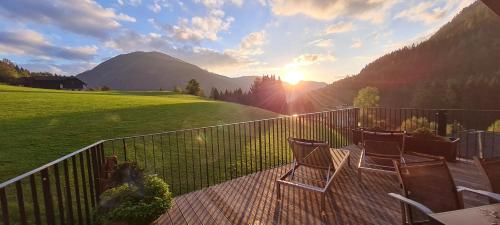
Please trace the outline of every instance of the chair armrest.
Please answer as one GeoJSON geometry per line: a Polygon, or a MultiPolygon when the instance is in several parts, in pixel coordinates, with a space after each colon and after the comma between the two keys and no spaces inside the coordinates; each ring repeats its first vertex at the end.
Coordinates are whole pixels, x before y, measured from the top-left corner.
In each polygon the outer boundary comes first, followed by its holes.
{"type": "Polygon", "coordinates": [[[390,196],[399,200],[404,203],[414,207],[420,211],[426,214],[430,214],[434,212],[433,211],[427,207],[422,204],[415,201],[402,196],[398,194],[393,193],[389,193],[389,197],[390,196]]]}
{"type": "Polygon", "coordinates": [[[474,189],[469,188],[461,186],[458,186],[457,189],[458,192],[461,193],[464,191],[466,191],[482,195],[488,197],[497,201],[500,202],[500,194],[498,194],[486,191],[474,189]]]}

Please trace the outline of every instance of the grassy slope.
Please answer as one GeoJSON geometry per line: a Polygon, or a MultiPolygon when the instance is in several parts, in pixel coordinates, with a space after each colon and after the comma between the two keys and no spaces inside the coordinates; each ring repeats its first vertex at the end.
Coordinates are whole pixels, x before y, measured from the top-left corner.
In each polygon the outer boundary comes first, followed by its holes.
{"type": "Polygon", "coordinates": [[[0,85],[0,181],[2,181],[59,157],[101,139],[137,134],[204,126],[230,122],[250,120],[278,116],[274,113],[252,107],[209,100],[192,96],[176,94],[165,92],[83,92],[61,91],[16,87],[0,85]]]}

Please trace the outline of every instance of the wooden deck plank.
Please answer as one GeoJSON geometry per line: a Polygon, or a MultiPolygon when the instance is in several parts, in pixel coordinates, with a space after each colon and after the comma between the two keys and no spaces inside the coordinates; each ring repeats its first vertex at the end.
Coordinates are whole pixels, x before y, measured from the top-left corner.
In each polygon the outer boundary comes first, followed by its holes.
{"type": "MultiPolygon", "coordinates": [[[[174,208],[157,220],[158,224],[300,224],[400,224],[401,220],[400,207],[399,203],[386,194],[390,192],[400,193],[398,182],[395,175],[367,171],[363,173],[362,182],[358,179],[356,167],[359,156],[359,149],[351,146],[347,148],[351,153],[350,166],[346,165],[337,178],[331,188],[327,200],[325,217],[320,214],[320,195],[295,188],[282,187],[282,201],[278,205],[275,187],[275,180],[289,169],[291,165],[284,166],[255,173],[175,198],[174,208]]],[[[459,161],[448,164],[457,185],[475,188],[484,189],[484,182],[478,177],[476,168],[472,164],[459,161]]],[[[467,195],[463,197],[467,205],[485,204],[487,200],[473,195],[467,195]]],[[[312,177],[321,177],[320,172],[307,170],[301,171],[303,176],[312,177]]]]}

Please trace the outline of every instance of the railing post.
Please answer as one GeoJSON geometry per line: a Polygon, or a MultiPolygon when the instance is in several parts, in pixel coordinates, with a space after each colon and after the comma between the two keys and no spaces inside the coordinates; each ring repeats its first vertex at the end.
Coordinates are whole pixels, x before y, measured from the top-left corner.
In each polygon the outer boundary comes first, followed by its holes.
{"type": "Polygon", "coordinates": [[[360,115],[360,108],[354,108],[354,127],[352,128],[358,128],[360,125],[359,121],[360,115]]]}
{"type": "Polygon", "coordinates": [[[437,134],[441,136],[446,136],[447,117],[447,111],[445,110],[438,110],[437,114],[436,112],[437,126],[437,134]]]}

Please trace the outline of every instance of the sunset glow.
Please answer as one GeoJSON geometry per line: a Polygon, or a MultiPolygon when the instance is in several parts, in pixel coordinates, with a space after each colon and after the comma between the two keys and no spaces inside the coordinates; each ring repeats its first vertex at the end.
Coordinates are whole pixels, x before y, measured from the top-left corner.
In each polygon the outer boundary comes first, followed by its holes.
{"type": "Polygon", "coordinates": [[[304,74],[301,72],[296,70],[294,71],[289,71],[284,75],[283,80],[284,81],[290,84],[295,85],[297,84],[304,79],[304,74]]]}

